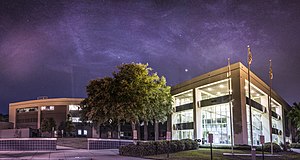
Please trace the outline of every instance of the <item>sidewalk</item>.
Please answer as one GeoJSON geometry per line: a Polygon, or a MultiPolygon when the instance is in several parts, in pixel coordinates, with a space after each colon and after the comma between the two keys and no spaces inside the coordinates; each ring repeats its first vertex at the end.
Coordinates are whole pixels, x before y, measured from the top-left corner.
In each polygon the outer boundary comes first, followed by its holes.
{"type": "Polygon", "coordinates": [[[292,151],[298,153],[300,153],[300,149],[296,148],[291,148],[292,151]]]}
{"type": "Polygon", "coordinates": [[[92,160],[90,159],[96,160],[94,159],[103,160],[146,160],[141,158],[130,157],[120,156],[119,153],[118,149],[93,150],[79,149],[75,149],[67,147],[64,147],[58,146],[56,151],[0,151],[0,159],[49,159],[58,160],[65,159],[69,160],[73,159],[80,160],[92,160]]]}

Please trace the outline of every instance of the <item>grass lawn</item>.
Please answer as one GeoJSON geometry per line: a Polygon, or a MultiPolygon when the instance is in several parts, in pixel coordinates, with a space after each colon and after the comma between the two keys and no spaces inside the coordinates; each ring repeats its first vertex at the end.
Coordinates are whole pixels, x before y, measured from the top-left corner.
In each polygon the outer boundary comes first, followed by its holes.
{"type": "MultiPolygon", "coordinates": [[[[184,151],[170,154],[170,155],[169,159],[176,160],[210,160],[210,149],[208,148],[200,148],[197,150],[184,151]]],[[[223,153],[231,153],[231,149],[213,149],[213,159],[216,160],[251,160],[251,156],[223,156],[223,153]]],[[[280,157],[265,157],[265,160],[300,160],[300,154],[293,152],[280,152],[274,154],[281,155],[280,157]]],[[[166,154],[161,154],[163,155],[148,156],[144,158],[159,159],[167,159],[167,155],[166,154]]],[[[234,150],[234,153],[239,153],[250,154],[250,151],[238,150],[234,150]]],[[[262,160],[262,157],[256,157],[257,160],[262,160]]],[[[261,152],[257,151],[256,154],[261,154],[261,152]]]]}

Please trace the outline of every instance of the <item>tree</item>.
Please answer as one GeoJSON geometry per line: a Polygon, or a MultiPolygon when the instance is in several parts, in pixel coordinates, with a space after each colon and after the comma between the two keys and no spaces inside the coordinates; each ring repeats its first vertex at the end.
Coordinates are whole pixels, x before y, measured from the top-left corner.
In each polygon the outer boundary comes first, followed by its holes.
{"type": "Polygon", "coordinates": [[[53,129],[57,128],[56,127],[56,123],[55,120],[51,117],[52,118],[43,119],[41,125],[41,130],[42,132],[46,132],[51,133],[53,129]]]}
{"type": "Polygon", "coordinates": [[[73,131],[75,131],[75,126],[72,122],[70,113],[69,115],[68,113],[66,120],[67,121],[62,121],[59,126],[58,129],[60,130],[64,130],[67,136],[70,136],[73,131]]]}
{"type": "MultiPolygon", "coordinates": [[[[295,102],[292,107],[292,108],[288,113],[288,117],[291,121],[293,125],[294,126],[296,127],[294,132],[295,132],[296,137],[300,136],[299,135],[300,129],[300,103],[297,103],[295,102]]],[[[297,140],[298,142],[298,137],[297,140]]]]}
{"type": "Polygon", "coordinates": [[[87,121],[91,121],[93,122],[93,126],[99,129],[100,129],[101,124],[102,125],[108,124],[110,119],[114,119],[116,113],[113,107],[112,95],[113,79],[109,77],[105,77],[101,79],[97,79],[90,81],[86,89],[88,97],[83,100],[81,104],[81,117],[82,121],[86,122],[87,121]]]}
{"type": "Polygon", "coordinates": [[[121,121],[132,123],[132,130],[135,130],[137,124],[141,121],[149,122],[158,121],[162,121],[166,120],[167,115],[171,113],[171,106],[172,100],[170,92],[170,87],[166,85],[166,81],[164,77],[159,77],[156,73],[152,73],[152,68],[148,67],[148,64],[133,63],[129,64],[123,64],[117,67],[118,71],[113,73],[113,78],[107,77],[100,79],[92,80],[87,87],[87,92],[88,96],[82,103],[82,112],[83,120],[92,120],[94,124],[101,125],[106,123],[110,120],[118,123],[119,127],[121,121]]]}

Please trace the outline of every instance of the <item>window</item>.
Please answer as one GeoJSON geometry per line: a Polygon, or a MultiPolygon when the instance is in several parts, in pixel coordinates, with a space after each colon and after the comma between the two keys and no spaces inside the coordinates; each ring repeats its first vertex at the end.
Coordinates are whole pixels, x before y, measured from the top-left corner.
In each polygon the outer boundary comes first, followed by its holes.
{"type": "Polygon", "coordinates": [[[80,128],[78,131],[78,135],[82,135],[82,130],[80,128]]]}
{"type": "Polygon", "coordinates": [[[41,110],[54,110],[54,106],[41,106],[41,110]]]}
{"type": "Polygon", "coordinates": [[[77,110],[75,111],[80,110],[81,110],[80,105],[69,105],[69,111],[73,110],[77,110]]]}
{"type": "Polygon", "coordinates": [[[219,144],[230,144],[230,140],[231,136],[230,131],[230,116],[229,104],[227,103],[225,104],[215,105],[213,106],[203,107],[201,112],[202,120],[202,135],[204,143],[208,143],[208,133],[212,133],[214,136],[214,143],[219,144]]]}
{"type": "Polygon", "coordinates": [[[20,108],[16,109],[16,111],[17,113],[30,112],[38,111],[38,108],[36,107],[30,107],[28,108],[20,108]]]}
{"type": "MultiPolygon", "coordinates": [[[[197,95],[198,99],[203,100],[219,97],[227,95],[229,95],[229,86],[231,83],[231,79],[225,79],[220,81],[219,81],[202,86],[197,89],[197,95]]],[[[232,93],[232,91],[230,88],[230,93],[232,93]]]]}
{"type": "MultiPolygon", "coordinates": [[[[263,135],[263,129],[262,122],[263,124],[262,116],[263,112],[252,107],[252,111],[251,109],[252,115],[252,125],[253,141],[253,145],[260,145],[260,138],[259,140],[260,135],[263,135]]],[[[250,110],[249,112],[249,107],[247,104],[247,117],[248,133],[248,144],[251,144],[250,131],[251,131],[250,124],[249,116],[250,110]]]]}
{"type": "Polygon", "coordinates": [[[83,121],[80,121],[80,117],[72,117],[72,122],[81,122],[83,121]]]}
{"type": "Polygon", "coordinates": [[[192,103],[193,101],[193,95],[192,91],[187,91],[189,92],[185,92],[179,95],[176,95],[175,98],[175,106],[180,106],[185,104],[192,103]]]}
{"type": "Polygon", "coordinates": [[[87,130],[84,130],[83,134],[86,135],[87,135],[87,130]]]}
{"type": "Polygon", "coordinates": [[[173,124],[187,123],[192,122],[193,122],[193,110],[191,109],[192,110],[187,110],[180,112],[173,113],[173,124]]]}

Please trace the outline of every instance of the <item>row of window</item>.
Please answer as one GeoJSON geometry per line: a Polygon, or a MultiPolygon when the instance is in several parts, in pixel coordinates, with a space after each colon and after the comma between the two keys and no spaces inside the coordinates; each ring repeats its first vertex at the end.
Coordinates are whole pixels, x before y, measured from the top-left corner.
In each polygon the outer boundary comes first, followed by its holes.
{"type": "Polygon", "coordinates": [[[26,123],[37,122],[38,119],[36,118],[27,118],[25,119],[17,119],[17,123],[26,123]]]}
{"type": "MultiPolygon", "coordinates": [[[[29,112],[38,111],[38,107],[29,107],[25,108],[20,108],[16,109],[16,112],[19,113],[29,112]]],[[[79,111],[77,110],[81,110],[80,105],[69,105],[69,111],[75,110],[79,111]]],[[[47,110],[49,111],[54,110],[55,106],[41,106],[41,110],[47,110]]]]}
{"type": "Polygon", "coordinates": [[[19,113],[31,112],[38,111],[38,108],[36,107],[31,107],[29,108],[20,108],[16,109],[16,112],[19,113]]]}

